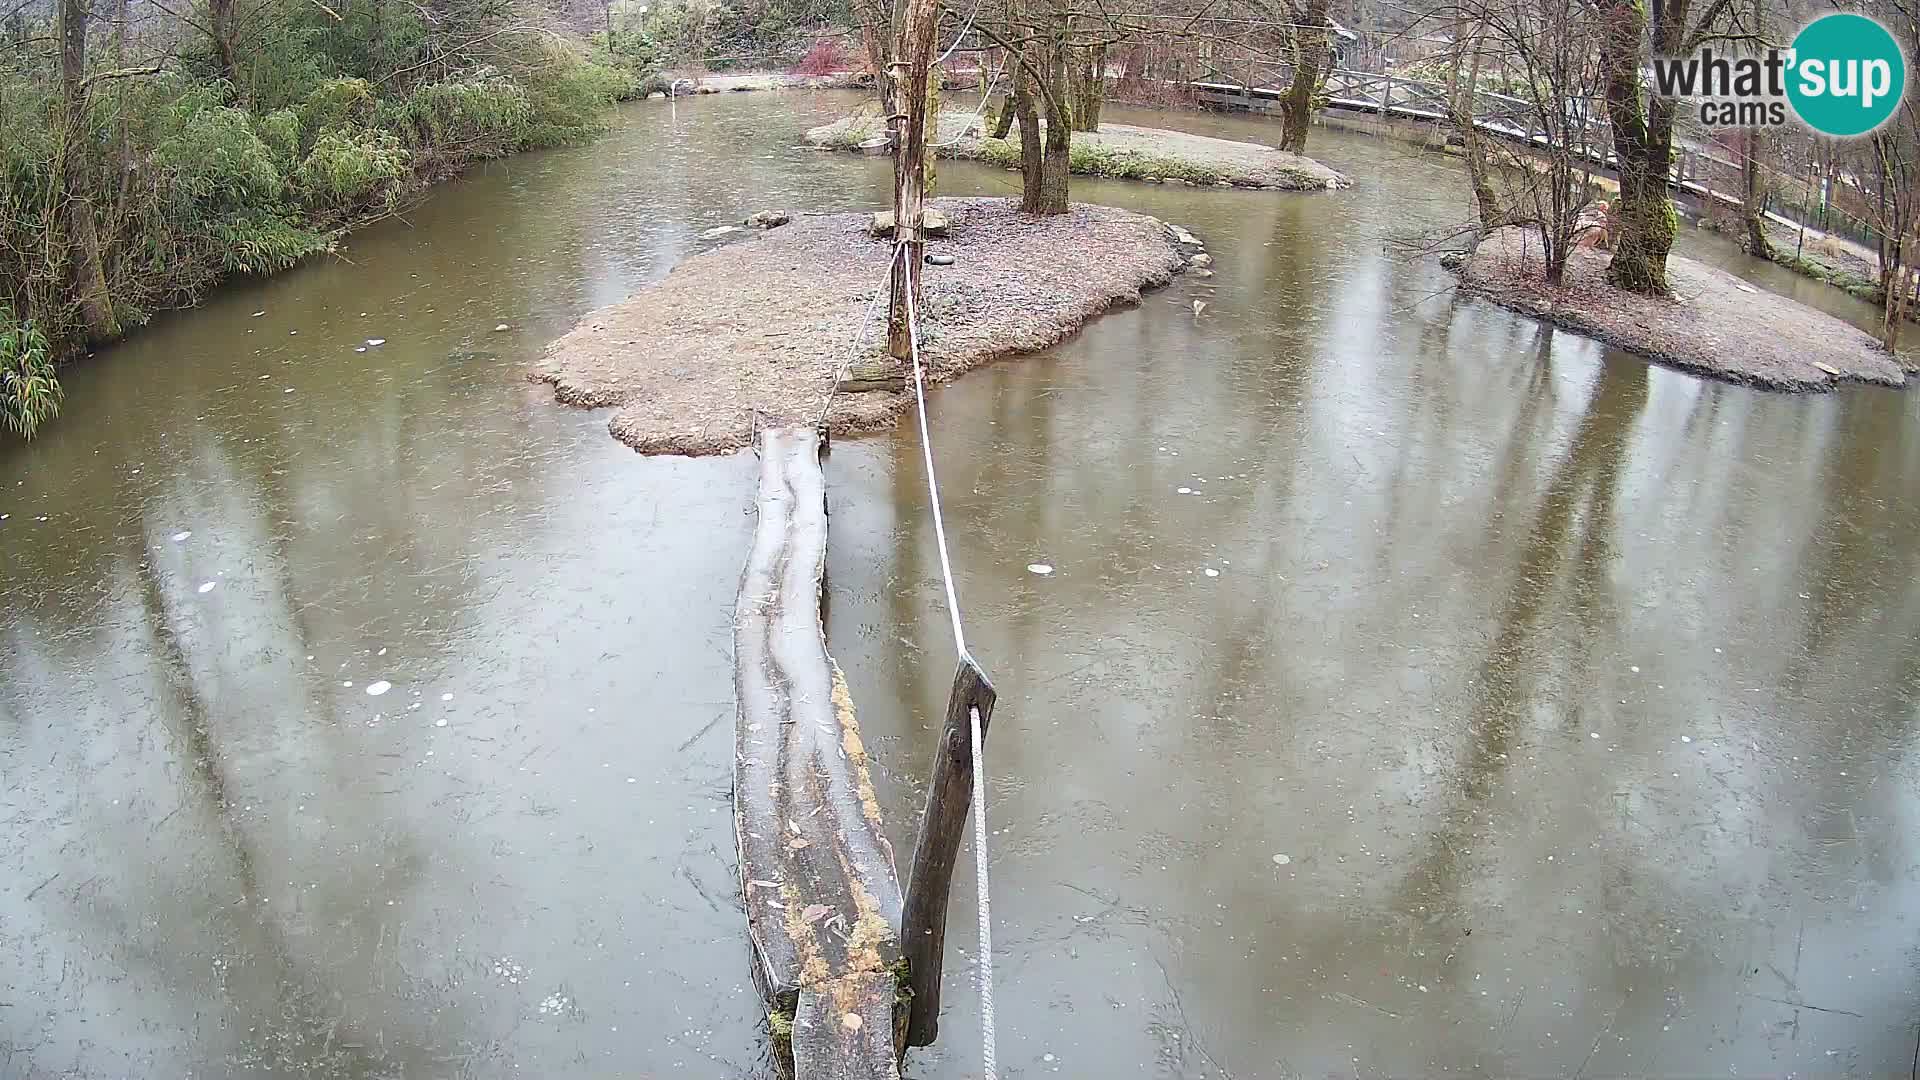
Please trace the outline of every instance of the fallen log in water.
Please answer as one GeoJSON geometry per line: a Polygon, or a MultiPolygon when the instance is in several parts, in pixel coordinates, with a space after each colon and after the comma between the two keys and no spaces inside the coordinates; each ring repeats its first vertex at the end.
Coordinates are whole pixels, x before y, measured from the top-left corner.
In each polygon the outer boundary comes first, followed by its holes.
{"type": "Polygon", "coordinates": [[[759,432],[758,519],[737,602],[735,624],[737,715],[734,800],[741,883],[753,954],[754,978],[766,1002],[778,1056],[799,1080],[896,1078],[906,1013],[897,986],[901,893],[869,775],[866,755],[844,679],[825,647],[820,611],[827,527],[820,436],[808,428],[772,428],[759,432]]]}

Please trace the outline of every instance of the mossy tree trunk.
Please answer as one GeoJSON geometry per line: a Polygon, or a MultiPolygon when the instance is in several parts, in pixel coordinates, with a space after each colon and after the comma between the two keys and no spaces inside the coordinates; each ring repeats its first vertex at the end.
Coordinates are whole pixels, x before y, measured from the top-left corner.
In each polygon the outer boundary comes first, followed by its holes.
{"type": "Polygon", "coordinates": [[[1009,134],[1016,117],[1011,92],[1000,96],[989,110],[991,121],[989,128],[989,137],[997,139],[1005,139],[1009,134]]]}
{"type": "Polygon", "coordinates": [[[1065,214],[1069,208],[1070,184],[1070,152],[1072,127],[1066,116],[1049,115],[1045,126],[1044,151],[1040,173],[1040,196],[1038,204],[1032,212],[1044,215],[1065,214]]]}
{"type": "MultiPolygon", "coordinates": [[[[1645,51],[1648,23],[1644,0],[1610,0],[1604,10],[1600,47],[1607,109],[1619,175],[1620,196],[1613,210],[1618,226],[1609,274],[1610,282],[1621,289],[1649,295],[1664,295],[1667,291],[1666,262],[1677,232],[1677,218],[1667,187],[1671,169],[1675,99],[1643,95],[1641,70],[1645,51]]],[[[1656,28],[1656,47],[1676,52],[1685,15],[1683,6],[1678,13],[1668,9],[1663,26],[1656,28]]]]}
{"type": "Polygon", "coordinates": [[[1107,47],[1104,43],[1077,49],[1070,75],[1072,97],[1070,110],[1072,115],[1072,130],[1082,132],[1097,132],[1100,122],[1104,96],[1107,47]]]}
{"type": "Polygon", "coordinates": [[[61,89],[56,108],[57,146],[51,188],[64,203],[64,212],[58,216],[65,234],[51,237],[50,254],[64,263],[90,341],[105,341],[119,336],[120,329],[104,273],[104,263],[95,214],[95,154],[87,111],[86,45],[90,6],[87,0],[60,0],[56,18],[61,48],[61,89]]]}
{"type": "MultiPolygon", "coordinates": [[[[1034,84],[1039,91],[1039,103],[1044,113],[1044,148],[1037,161],[1037,181],[1031,185],[1036,196],[1023,204],[1023,209],[1034,214],[1053,215],[1067,213],[1069,202],[1069,165],[1072,130],[1065,26],[1062,19],[1050,37],[1037,43],[1029,55],[1040,76],[1034,84]]],[[[1034,160],[1026,156],[1026,138],[1023,130],[1023,171],[1034,160]]]]}
{"type": "Polygon", "coordinates": [[[1280,148],[1295,153],[1305,153],[1313,109],[1313,100],[1323,74],[1330,62],[1328,0],[1306,0],[1293,9],[1296,13],[1293,35],[1293,78],[1282,101],[1283,134],[1280,148]]]}
{"type": "Polygon", "coordinates": [[[1476,124],[1476,94],[1483,58],[1482,43],[1484,28],[1467,29],[1463,22],[1457,25],[1454,40],[1460,44],[1449,70],[1448,105],[1450,122],[1460,138],[1481,236],[1505,223],[1505,217],[1491,181],[1485,147],[1476,124]],[[1461,86],[1462,66],[1467,66],[1465,86],[1461,86]]]}
{"type": "Polygon", "coordinates": [[[1744,133],[1742,175],[1742,213],[1746,232],[1745,239],[1748,252],[1756,257],[1771,260],[1774,254],[1772,245],[1766,235],[1764,213],[1766,195],[1759,164],[1760,136],[1756,129],[1749,129],[1744,133]]]}
{"type": "Polygon", "coordinates": [[[1019,121],[1021,152],[1020,156],[1022,179],[1022,211],[1036,214],[1042,202],[1040,164],[1043,157],[1042,144],[1032,78],[1023,64],[1015,62],[1012,72],[1013,78],[1012,108],[1019,121]]]}

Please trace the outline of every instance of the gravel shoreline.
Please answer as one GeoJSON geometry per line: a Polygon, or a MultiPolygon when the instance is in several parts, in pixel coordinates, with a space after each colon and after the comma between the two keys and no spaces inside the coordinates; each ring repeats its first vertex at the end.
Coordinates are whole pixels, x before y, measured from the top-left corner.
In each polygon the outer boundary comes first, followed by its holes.
{"type": "Polygon", "coordinates": [[[1779,295],[1757,289],[1724,271],[1676,254],[1667,262],[1673,299],[1650,299],[1620,291],[1604,281],[1609,254],[1585,248],[1572,253],[1561,287],[1545,284],[1539,239],[1521,227],[1495,229],[1457,268],[1461,289],[1517,311],[1587,335],[1650,360],[1699,375],[1771,390],[1802,392],[1831,390],[1844,379],[1898,388],[1906,383],[1906,370],[1871,335],[1839,319],[1779,295]]]}
{"type": "MultiPolygon", "coordinates": [[[[1163,129],[1104,122],[1098,132],[1074,132],[1068,166],[1071,173],[1115,179],[1297,191],[1336,190],[1352,186],[1349,178],[1313,159],[1263,145],[1163,129]]],[[[1018,167],[1021,154],[1017,129],[1006,139],[986,138],[983,120],[974,113],[951,111],[941,113],[935,140],[939,157],[979,161],[1006,168],[1018,167]]],[[[887,134],[878,116],[855,115],[808,130],[805,137],[810,146],[833,150],[859,150],[862,143],[887,134]]]]}
{"type": "MultiPolygon", "coordinates": [[[[616,437],[644,453],[698,455],[728,452],[748,445],[755,425],[816,423],[848,357],[879,357],[885,346],[884,300],[875,312],[857,352],[849,351],[875,296],[883,291],[891,244],[868,236],[866,212],[802,216],[761,236],[695,255],[627,300],[589,315],[576,328],[551,344],[530,376],[553,385],[559,401],[580,407],[616,409],[608,427],[616,437]]],[[[1005,199],[937,199],[931,203],[950,217],[951,237],[929,241],[928,253],[954,256],[953,265],[924,267],[923,357],[936,384],[1000,357],[1042,349],[1063,339],[1102,310],[1138,300],[1143,289],[1167,283],[1186,261],[1169,228],[1157,219],[1112,208],[1075,204],[1067,215],[1030,218],[1005,199]]],[[[833,395],[826,424],[837,435],[889,426],[913,398],[906,392],[864,391],[833,395]]]]}

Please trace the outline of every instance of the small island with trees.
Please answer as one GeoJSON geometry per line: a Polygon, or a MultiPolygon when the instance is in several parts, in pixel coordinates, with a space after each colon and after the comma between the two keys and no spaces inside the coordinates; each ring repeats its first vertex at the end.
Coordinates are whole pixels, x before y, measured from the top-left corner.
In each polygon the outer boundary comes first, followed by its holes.
{"type": "MultiPolygon", "coordinates": [[[[1465,170],[1472,196],[1456,229],[1382,238],[1416,257],[1446,256],[1463,290],[1686,370],[1782,390],[1822,389],[1844,379],[1900,385],[1910,365],[1897,350],[1918,290],[1913,241],[1920,228],[1920,122],[1910,93],[1886,125],[1857,140],[1819,140],[1796,128],[1698,131],[1679,102],[1647,86],[1647,58],[1748,41],[1780,41],[1810,13],[1786,3],[1677,2],[1649,9],[1633,0],[1444,0],[1384,19],[1319,0],[1155,3],[1124,13],[1045,0],[938,6],[922,117],[929,182],[935,156],[974,160],[1022,173],[1016,219],[977,205],[953,208],[951,284],[993,260],[966,233],[972,221],[1007,243],[1021,220],[1044,236],[1061,214],[1098,231],[1121,219],[1070,205],[1069,175],[1202,187],[1273,189],[1278,197],[1366,198],[1366,183],[1307,156],[1316,122],[1365,113],[1411,120],[1465,170]],[[1754,253],[1878,304],[1884,315],[1875,336],[1674,253],[1680,193],[1754,253]],[[1258,108],[1276,117],[1270,142],[1244,142],[1112,120],[1105,103],[1121,100],[1258,108]],[[941,90],[949,68],[973,80],[978,107],[941,90]],[[1386,61],[1390,43],[1419,43],[1412,60],[1386,61]]],[[[782,86],[868,85],[872,97],[848,116],[803,134],[816,147],[899,155],[903,101],[896,53],[908,0],[863,0],[803,18],[774,6],[740,12],[679,0],[664,5],[537,9],[527,0],[430,7],[366,0],[335,4],[210,2],[178,10],[72,0],[24,0],[0,24],[0,416],[13,434],[29,437],[60,409],[59,367],[237,275],[272,274],[308,258],[339,256],[351,228],[393,213],[474,162],[593,138],[621,99],[782,86]],[[788,75],[703,80],[707,63],[764,57],[772,46],[802,52],[788,75]]],[[[1063,306],[1096,311],[1162,279],[1158,233],[1131,273],[1063,306]]],[[[1047,329],[999,335],[992,353],[1039,347],[1063,332],[1050,316],[1005,304],[975,317],[1047,329]]],[[[570,336],[541,367],[570,401],[611,401],[606,375],[575,386],[565,375],[570,336]]],[[[702,259],[795,258],[800,238],[824,236],[811,221],[785,237],[702,259]]],[[[1874,0],[1869,11],[1911,38],[1914,17],[1891,0],[1874,0]]],[[[1010,264],[1039,304],[1048,258],[1010,264]]],[[[823,249],[818,275],[839,273],[823,249]]]]}

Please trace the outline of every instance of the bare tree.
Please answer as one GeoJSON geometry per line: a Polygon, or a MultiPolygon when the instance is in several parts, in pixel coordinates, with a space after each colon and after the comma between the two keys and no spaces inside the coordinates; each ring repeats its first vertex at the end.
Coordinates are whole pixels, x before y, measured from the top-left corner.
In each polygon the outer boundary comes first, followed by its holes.
{"type": "MultiPolygon", "coordinates": [[[[1886,348],[1896,349],[1916,298],[1916,259],[1920,257],[1920,108],[1911,84],[1890,119],[1867,139],[1875,196],[1871,204],[1874,228],[1879,237],[1880,273],[1884,305],[1881,339],[1886,348]]],[[[1915,0],[1881,0],[1874,12],[1904,46],[1908,57],[1920,55],[1920,3],[1915,0]]]]}
{"type": "Polygon", "coordinates": [[[1415,250],[1429,250],[1465,233],[1476,242],[1498,227],[1524,227],[1536,235],[1541,246],[1544,277],[1549,284],[1560,284],[1569,258],[1579,244],[1599,241],[1606,228],[1592,211],[1592,167],[1583,150],[1588,119],[1580,103],[1592,97],[1604,77],[1594,43],[1600,16],[1582,0],[1460,0],[1442,13],[1454,28],[1449,65],[1448,111],[1467,153],[1474,222],[1471,227],[1439,232],[1414,243],[1415,250]],[[1511,74],[1503,85],[1525,103],[1529,126],[1544,137],[1528,145],[1482,136],[1474,103],[1485,66],[1492,61],[1511,74]]]}

